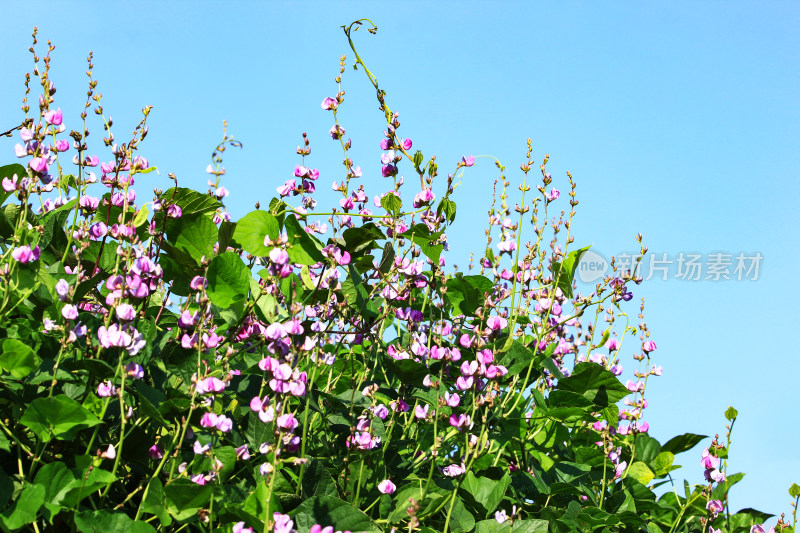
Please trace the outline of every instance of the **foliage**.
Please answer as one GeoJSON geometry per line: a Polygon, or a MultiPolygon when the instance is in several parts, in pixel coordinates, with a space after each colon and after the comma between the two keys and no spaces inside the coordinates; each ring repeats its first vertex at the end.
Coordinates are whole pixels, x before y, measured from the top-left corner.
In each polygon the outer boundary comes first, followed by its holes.
{"type": "MultiPolygon", "coordinates": [[[[750,509],[730,512],[727,492],[744,474],[727,474],[731,429],[738,413],[729,409],[726,442],[715,438],[702,454],[706,484],[674,486],[675,456],[691,450],[707,437],[685,433],[662,444],[648,435],[644,395],[648,379],[662,372],[650,359],[656,348],[645,323],[631,326],[624,308],[638,279],[635,268],[617,269],[588,296],[575,293],[573,277],[584,248],[574,248],[571,222],[577,205],[575,184],[569,175],[569,212],[553,217],[559,197],[544,156],[534,181],[531,142],[522,169],[521,201],[516,208],[508,205],[509,183],[499,162],[500,205],[491,203],[487,244],[475,273],[446,272],[447,230],[456,218],[455,179],[476,162],[466,155],[442,183],[435,156],[427,160],[398,134],[399,122],[377,81],[354,50],[356,63],[374,86],[386,122],[381,171],[391,188],[370,202],[340,122],[342,58],[338,93],[321,104],[333,117],[332,139],[341,144],[345,162],[338,209],[319,213],[313,195],[319,172],[306,166],[311,147],[305,133],[294,175],[268,204],[233,222],[224,207],[222,155],[238,143],[226,135],[213,153],[208,194],[175,185],[140,204],[132,187],[154,168],[138,152],[146,136],[149,107],[129,142],[117,143],[103,109],[89,59],[89,94],[79,129],[67,132],[49,75],[50,50],[34,72],[43,92],[33,113],[28,102],[33,82],[28,81],[16,154],[23,163],[0,167],[3,189],[0,217],[0,369],[0,529],[136,532],[194,530],[307,532],[333,531],[479,533],[595,531],[749,531],[771,515],[750,509]],[[103,161],[87,146],[89,111],[101,118],[110,159],[103,161]],[[622,383],[621,341],[635,339],[636,379],[622,383]],[[406,204],[402,165],[419,175],[421,190],[406,204]],[[530,222],[535,239],[523,243],[521,226],[530,222]]],[[[348,41],[363,22],[345,28],[348,41]]]]}

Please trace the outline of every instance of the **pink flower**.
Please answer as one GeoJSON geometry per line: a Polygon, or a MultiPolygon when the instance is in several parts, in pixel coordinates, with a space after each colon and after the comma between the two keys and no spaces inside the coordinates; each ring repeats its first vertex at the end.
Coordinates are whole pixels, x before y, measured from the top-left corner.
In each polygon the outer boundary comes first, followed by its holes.
{"type": "Polygon", "coordinates": [[[225,389],[226,386],[224,382],[218,378],[214,377],[208,377],[196,383],[196,390],[198,394],[214,393],[221,392],[225,389]]]}
{"type": "Polygon", "coordinates": [[[163,452],[160,447],[156,444],[155,444],[149,448],[148,452],[148,456],[152,459],[156,459],[156,460],[164,458],[163,457],[163,452]]]}
{"type": "Polygon", "coordinates": [[[429,405],[425,404],[424,406],[418,404],[414,410],[414,414],[417,419],[427,419],[429,410],[429,405]]]}
{"type": "Polygon", "coordinates": [[[335,109],[338,105],[338,101],[334,98],[330,97],[326,97],[321,104],[321,108],[324,110],[331,110],[335,109]]]}
{"type": "Polygon", "coordinates": [[[103,397],[108,397],[112,396],[116,394],[116,388],[111,382],[107,381],[102,381],[98,386],[97,392],[98,396],[103,397]]]}
{"type": "Polygon", "coordinates": [[[2,187],[5,192],[12,192],[17,189],[18,177],[15,173],[10,180],[6,176],[2,180],[2,187]]]}
{"type": "Polygon", "coordinates": [[[609,352],[612,351],[619,349],[620,344],[618,340],[615,338],[610,338],[605,345],[608,348],[609,352]]]}
{"type": "Polygon", "coordinates": [[[78,318],[78,311],[77,307],[71,304],[66,304],[62,310],[62,315],[65,319],[70,320],[74,320],[78,318]]]}
{"type": "Polygon", "coordinates": [[[470,155],[471,156],[462,156],[462,165],[465,166],[470,167],[474,165],[474,156],[470,155]]]}
{"type": "Polygon", "coordinates": [[[273,533],[292,533],[294,524],[290,516],[275,512],[273,515],[274,524],[273,533]]]}
{"type": "Polygon", "coordinates": [[[412,140],[407,138],[402,142],[403,147],[406,151],[411,149],[412,145],[412,140]]]}
{"type": "Polygon", "coordinates": [[[378,488],[379,491],[384,494],[390,494],[394,493],[396,489],[396,485],[387,479],[379,483],[378,488]]]}
{"type": "Polygon", "coordinates": [[[190,288],[194,290],[200,290],[206,288],[208,284],[207,280],[203,277],[199,276],[195,276],[190,283],[190,288]]]}
{"type": "Polygon", "coordinates": [[[20,263],[27,263],[35,261],[39,259],[40,255],[40,249],[38,245],[31,249],[31,247],[27,245],[23,245],[16,248],[12,251],[12,257],[20,263]]]}
{"type": "Polygon", "coordinates": [[[345,133],[345,130],[338,125],[334,125],[329,132],[330,135],[332,139],[337,140],[342,138],[345,133]]]}
{"type": "Polygon", "coordinates": [[[435,194],[429,189],[425,188],[415,196],[413,203],[414,208],[419,208],[432,202],[435,198],[435,194]]]}
{"type": "Polygon", "coordinates": [[[451,464],[451,465],[444,467],[442,471],[443,474],[448,477],[456,477],[464,473],[467,470],[463,464],[451,464]]]}
{"type": "Polygon", "coordinates": [[[487,319],[487,326],[493,330],[498,331],[503,329],[508,325],[508,320],[502,317],[498,316],[492,316],[487,319]]]}
{"type": "Polygon", "coordinates": [[[124,303],[117,306],[116,310],[117,318],[122,321],[128,322],[133,320],[136,316],[136,312],[135,308],[131,304],[124,303]]]}
{"type": "Polygon", "coordinates": [[[137,379],[142,379],[144,376],[144,370],[142,366],[137,363],[133,362],[129,362],[125,367],[126,372],[128,376],[137,379]]]}
{"type": "Polygon", "coordinates": [[[207,428],[216,427],[218,420],[218,415],[210,412],[206,412],[202,417],[200,423],[201,426],[207,428]]]}
{"type": "Polygon", "coordinates": [[[653,341],[647,341],[643,343],[642,347],[643,351],[647,352],[648,353],[656,350],[656,343],[653,341]]]}
{"type": "Polygon", "coordinates": [[[282,429],[292,432],[298,427],[299,423],[292,413],[279,416],[277,420],[277,426],[282,429]]]}
{"type": "Polygon", "coordinates": [[[561,192],[555,189],[552,189],[546,193],[546,198],[548,202],[553,201],[559,198],[561,192]]]}
{"type": "Polygon", "coordinates": [[[44,116],[46,123],[57,126],[61,125],[63,120],[63,115],[62,111],[59,107],[56,111],[51,110],[46,112],[44,116]]]}
{"type": "Polygon", "coordinates": [[[69,148],[69,143],[66,139],[63,139],[56,141],[55,146],[56,151],[59,152],[64,152],[68,150],[69,148]]]}

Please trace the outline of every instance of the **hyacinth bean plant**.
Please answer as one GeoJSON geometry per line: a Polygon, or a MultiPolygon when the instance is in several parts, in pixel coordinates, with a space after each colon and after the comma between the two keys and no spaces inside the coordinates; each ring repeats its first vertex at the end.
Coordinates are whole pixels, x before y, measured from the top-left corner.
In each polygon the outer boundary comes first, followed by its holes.
{"type": "MultiPolygon", "coordinates": [[[[399,118],[351,40],[359,27],[376,28],[364,19],[344,28],[358,68],[374,87],[384,122],[376,127],[376,162],[356,164],[341,116],[346,58],[342,56],[335,95],[320,98],[333,126],[326,134],[342,148],[344,169],[327,178],[314,169],[308,135],[297,149],[297,164],[272,200],[234,222],[225,208],[223,153],[239,143],[226,134],[213,152],[208,192],[182,188],[176,175],[151,197],[144,191],[160,179],[144,155],[149,106],[130,137],[116,138],[88,59],[88,97],[80,117],[68,118],[57,105],[49,68],[53,46],[40,58],[34,30],[33,74],[26,76],[22,123],[5,135],[15,137],[15,163],[0,167],[0,370],[0,530],[150,533],[154,531],[509,533],[585,531],[763,531],[764,512],[729,508],[728,491],[744,475],[728,473],[728,454],[736,412],[729,408],[725,437],[682,434],[662,444],[648,434],[646,386],[663,371],[652,361],[656,348],[633,293],[642,278],[618,266],[588,294],[577,293],[572,278],[584,249],[572,244],[577,188],[568,172],[562,196],[547,169],[548,155],[535,162],[530,139],[521,169],[518,204],[511,206],[512,183],[496,160],[495,196],[488,208],[486,247],[466,274],[447,267],[447,231],[457,215],[454,187],[476,160],[466,155],[443,174],[435,157],[426,158],[400,130],[399,118]],[[674,480],[675,456],[705,441],[706,447],[687,456],[696,485],[674,480]],[[318,209],[314,195],[317,185],[331,182],[341,197],[334,210],[318,209]],[[89,120],[98,119],[104,135],[90,147],[89,120]]],[[[793,532],[795,511],[775,526],[793,532]]],[[[796,506],[800,487],[789,490],[796,506]]]]}

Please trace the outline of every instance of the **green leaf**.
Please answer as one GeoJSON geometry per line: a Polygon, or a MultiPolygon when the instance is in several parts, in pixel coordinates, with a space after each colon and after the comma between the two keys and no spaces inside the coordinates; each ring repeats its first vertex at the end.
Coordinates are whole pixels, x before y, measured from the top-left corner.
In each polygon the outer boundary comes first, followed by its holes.
{"type": "Polygon", "coordinates": [[[488,519],[476,523],[474,533],[548,533],[549,521],[538,519],[515,520],[512,527],[511,521],[507,521],[501,524],[494,519],[488,519]]]}
{"type": "Polygon", "coordinates": [[[249,253],[255,256],[262,257],[267,255],[272,248],[264,244],[266,236],[273,240],[277,240],[280,234],[280,230],[277,219],[267,211],[257,210],[249,213],[237,222],[233,236],[234,240],[238,243],[249,253]]]}
{"type": "Polygon", "coordinates": [[[10,509],[5,512],[4,516],[0,517],[7,528],[12,530],[21,528],[24,525],[29,524],[35,521],[39,510],[44,503],[46,491],[44,486],[37,484],[26,485],[19,496],[10,509]]]}
{"type": "Polygon", "coordinates": [[[255,517],[263,523],[267,522],[271,518],[274,511],[279,511],[280,507],[277,498],[273,498],[268,501],[269,489],[265,480],[258,480],[256,488],[245,501],[242,508],[247,513],[255,517]]]}
{"type": "Polygon", "coordinates": [[[284,222],[290,246],[286,248],[291,261],[305,265],[311,265],[320,262],[324,262],[325,258],[320,251],[323,247],[319,240],[307,233],[294,215],[288,215],[284,222]]]}
{"type": "Polygon", "coordinates": [[[569,298],[573,298],[573,290],[572,285],[576,268],[582,256],[592,245],[580,249],[569,252],[563,262],[554,261],[551,269],[555,278],[557,275],[557,285],[564,293],[569,298]]]}
{"type": "Polygon", "coordinates": [[[74,400],[64,395],[59,395],[54,397],[38,398],[31,403],[19,421],[33,431],[39,439],[46,442],[53,437],[68,440],[73,439],[80,430],[97,425],[101,422],[98,418],[74,400]]]}
{"type": "Polygon", "coordinates": [[[635,461],[629,468],[626,475],[636,480],[645,485],[654,479],[654,474],[647,464],[642,461],[635,461]]]}
{"type": "Polygon", "coordinates": [[[304,501],[295,511],[294,520],[299,533],[308,533],[313,525],[320,524],[331,526],[337,531],[370,532],[381,533],[382,529],[364,513],[350,504],[338,498],[330,496],[315,496],[304,501]]]}
{"type": "Polygon", "coordinates": [[[452,506],[452,510],[450,524],[450,531],[453,533],[465,533],[471,531],[475,526],[475,520],[473,516],[466,508],[462,500],[457,496],[453,496],[455,500],[452,506]]]}
{"type": "Polygon", "coordinates": [[[397,196],[392,193],[388,193],[381,198],[380,202],[382,207],[388,212],[394,215],[398,215],[400,213],[402,206],[402,200],[397,196]]]}
{"type": "Polygon", "coordinates": [[[446,284],[447,288],[446,297],[453,309],[453,315],[464,315],[469,316],[473,315],[478,307],[482,306],[485,302],[485,298],[484,294],[492,290],[493,284],[488,278],[479,275],[469,276],[459,276],[448,279],[446,284]]]}
{"type": "Polygon", "coordinates": [[[28,376],[34,370],[38,368],[41,362],[41,358],[27,345],[16,339],[6,339],[2,345],[2,356],[0,356],[0,367],[11,374],[15,379],[22,379],[28,376]]]}
{"type": "Polygon", "coordinates": [[[187,253],[199,263],[202,257],[211,258],[214,253],[214,246],[217,241],[218,230],[215,224],[207,217],[201,214],[185,215],[178,219],[168,219],[166,226],[167,237],[176,249],[187,253]]]}
{"type": "Polygon", "coordinates": [[[302,480],[302,493],[304,497],[321,496],[331,496],[336,497],[338,494],[335,481],[329,472],[319,460],[313,460],[305,471],[302,480]]]}
{"type": "Polygon", "coordinates": [[[199,485],[186,478],[180,478],[167,484],[164,488],[169,513],[178,520],[184,520],[194,515],[200,508],[206,508],[213,492],[213,485],[199,485]]]}
{"type": "Polygon", "coordinates": [[[387,239],[386,236],[374,223],[370,222],[360,226],[346,229],[342,235],[344,242],[344,249],[353,254],[358,254],[367,253],[377,246],[376,241],[387,239]]]}
{"type": "Polygon", "coordinates": [[[137,228],[147,222],[149,215],[149,210],[147,205],[143,205],[140,209],[136,214],[133,220],[133,225],[137,228]]]}
{"type": "Polygon", "coordinates": [[[507,473],[503,477],[498,480],[491,479],[486,477],[476,477],[470,470],[466,475],[462,483],[462,489],[467,493],[463,496],[469,501],[473,501],[479,505],[481,514],[485,517],[490,513],[494,511],[503,499],[511,479],[507,473]]]}
{"type": "Polygon", "coordinates": [[[724,414],[725,418],[729,421],[731,421],[735,420],[738,416],[738,412],[734,407],[730,406],[725,412],[724,414]]]}
{"type": "MultiPolygon", "coordinates": [[[[171,188],[164,192],[159,198],[163,201],[165,207],[176,203],[181,209],[184,216],[195,214],[210,215],[223,205],[219,201],[207,194],[203,194],[188,188],[177,188],[171,188]]],[[[164,210],[159,212],[162,218],[164,210]]]]}
{"type": "Polygon", "coordinates": [[[214,305],[221,308],[228,308],[235,302],[246,298],[249,290],[251,274],[247,267],[238,255],[232,252],[226,252],[213,258],[210,263],[206,275],[208,282],[207,294],[214,305]]]}
{"type": "Polygon", "coordinates": [[[646,434],[641,433],[636,435],[635,440],[635,459],[645,462],[647,465],[652,467],[653,462],[661,451],[661,447],[658,441],[646,434]]]}
{"type": "Polygon", "coordinates": [[[123,513],[115,513],[105,510],[99,510],[97,511],[84,511],[75,515],[75,524],[79,531],[83,533],[154,533],[157,531],[149,524],[142,521],[135,521],[123,513]]]}
{"type": "Polygon", "coordinates": [[[575,366],[572,375],[559,380],[557,389],[575,392],[584,396],[598,406],[603,408],[615,403],[627,396],[630,392],[618,379],[615,375],[601,366],[590,362],[582,362],[575,366]]]}
{"type": "Polygon", "coordinates": [[[171,524],[172,520],[165,508],[165,497],[163,485],[159,479],[156,477],[149,482],[146,495],[141,505],[142,512],[152,514],[157,516],[162,525],[167,526],[171,524]]]}
{"type": "Polygon", "coordinates": [[[448,222],[452,223],[454,220],[456,215],[457,207],[455,202],[446,197],[442,199],[437,208],[437,215],[441,216],[443,213],[448,221],[448,222]]]}
{"type": "Polygon", "coordinates": [[[707,438],[707,436],[688,433],[676,436],[671,439],[661,446],[661,451],[668,451],[676,455],[691,449],[703,440],[707,438]]]}
{"type": "Polygon", "coordinates": [[[796,498],[800,497],[800,487],[797,483],[793,483],[791,487],[789,489],[789,495],[792,497],[796,498]]]}
{"type": "Polygon", "coordinates": [[[661,451],[652,463],[655,468],[655,474],[660,477],[665,475],[673,469],[672,467],[674,460],[674,453],[667,451],[661,451]]]}

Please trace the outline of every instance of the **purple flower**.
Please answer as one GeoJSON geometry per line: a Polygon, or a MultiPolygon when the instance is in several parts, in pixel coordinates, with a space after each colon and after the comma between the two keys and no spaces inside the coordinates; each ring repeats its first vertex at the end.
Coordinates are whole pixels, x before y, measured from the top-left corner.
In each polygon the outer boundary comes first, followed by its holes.
{"type": "Polygon", "coordinates": [[[559,198],[561,192],[555,189],[552,189],[546,193],[546,198],[548,202],[553,201],[559,198]]]}
{"type": "Polygon", "coordinates": [[[89,227],[89,233],[90,236],[96,239],[100,239],[106,235],[108,231],[106,224],[102,222],[98,222],[89,227]]]}
{"type": "Polygon", "coordinates": [[[216,393],[221,392],[226,388],[225,382],[215,377],[208,377],[197,382],[196,386],[196,390],[198,394],[216,393]]]}
{"type": "Polygon", "coordinates": [[[5,192],[12,192],[17,189],[18,177],[15,173],[11,179],[4,177],[2,180],[2,187],[5,192]]]}
{"type": "Polygon", "coordinates": [[[65,319],[69,320],[73,320],[77,319],[78,315],[78,311],[77,307],[71,304],[66,304],[62,310],[62,315],[65,319]]]}
{"type": "Polygon", "coordinates": [[[470,167],[474,165],[474,156],[470,155],[471,156],[462,156],[462,165],[465,166],[470,167]]]}
{"type": "Polygon", "coordinates": [[[208,284],[207,280],[203,277],[199,276],[195,276],[190,283],[190,288],[193,290],[200,290],[206,288],[208,284]]]}
{"type": "Polygon", "coordinates": [[[29,167],[35,172],[42,174],[47,172],[48,168],[47,162],[45,158],[39,157],[35,157],[29,161],[29,167]]]}
{"type": "Polygon", "coordinates": [[[56,284],[55,288],[58,296],[61,301],[66,301],[69,295],[69,291],[70,287],[68,282],[64,279],[60,279],[56,284]]]}
{"type": "Polygon", "coordinates": [[[435,195],[429,188],[425,188],[415,196],[413,203],[413,208],[419,208],[423,206],[423,205],[427,205],[435,199],[435,195]]]}
{"type": "Polygon", "coordinates": [[[493,330],[498,331],[503,329],[508,325],[508,320],[502,317],[498,316],[492,316],[487,319],[487,326],[493,330]]]}
{"type": "Polygon", "coordinates": [[[23,245],[16,248],[12,251],[12,257],[17,261],[24,264],[38,260],[40,256],[40,249],[38,245],[31,249],[31,247],[27,245],[23,245]]]}
{"type": "Polygon", "coordinates": [[[337,140],[342,138],[345,133],[345,130],[338,125],[334,125],[329,132],[329,135],[330,133],[332,139],[337,140]]]}
{"type": "Polygon", "coordinates": [[[170,205],[167,209],[167,216],[171,218],[181,218],[182,216],[182,210],[178,205],[172,204],[174,205],[170,205]]]}
{"type": "Polygon", "coordinates": [[[62,111],[59,107],[56,111],[51,110],[46,112],[44,116],[46,123],[57,126],[61,125],[63,120],[63,115],[62,111]]]}
{"type": "Polygon", "coordinates": [[[136,316],[136,312],[135,308],[131,304],[124,303],[117,306],[116,311],[117,318],[121,321],[129,322],[133,320],[136,316]]]}
{"type": "Polygon", "coordinates": [[[393,494],[396,490],[396,485],[389,480],[390,479],[385,479],[378,484],[378,489],[381,493],[386,494],[393,494]]]}
{"type": "Polygon", "coordinates": [[[66,152],[69,148],[69,144],[68,140],[64,139],[62,139],[55,142],[55,150],[58,152],[66,152]]]}
{"type": "Polygon", "coordinates": [[[294,533],[293,525],[294,524],[289,515],[285,515],[277,512],[273,512],[273,518],[274,522],[273,533],[294,533]]]}
{"type": "Polygon", "coordinates": [[[163,458],[163,450],[156,444],[155,444],[149,448],[148,452],[148,456],[152,459],[158,460],[163,458]]]}
{"type": "Polygon", "coordinates": [[[334,98],[330,97],[326,97],[321,104],[321,108],[324,110],[331,110],[335,109],[338,105],[338,101],[334,98]]]}
{"type": "Polygon", "coordinates": [[[295,418],[293,414],[290,413],[279,416],[277,420],[277,426],[281,429],[292,432],[298,427],[299,423],[295,418]]]}
{"type": "Polygon", "coordinates": [[[442,471],[443,474],[448,477],[456,477],[464,473],[467,470],[463,464],[451,464],[451,465],[444,467],[442,471]]]}
{"type": "Polygon", "coordinates": [[[403,147],[406,151],[411,149],[412,145],[412,140],[408,138],[402,141],[402,143],[403,147]]]}
{"type": "Polygon", "coordinates": [[[133,362],[129,362],[125,368],[127,375],[135,379],[142,379],[144,376],[144,370],[142,366],[137,363],[133,362]]]}
{"type": "Polygon", "coordinates": [[[653,341],[647,341],[643,343],[642,347],[643,351],[647,352],[648,353],[656,350],[656,343],[653,341]]]}
{"type": "Polygon", "coordinates": [[[218,416],[214,413],[210,412],[206,412],[201,418],[200,425],[205,428],[209,428],[216,427],[218,420],[218,416]]]}
{"type": "Polygon", "coordinates": [[[98,386],[97,392],[98,396],[103,397],[108,397],[112,396],[116,394],[116,388],[111,382],[107,381],[102,381],[98,386]]]}

